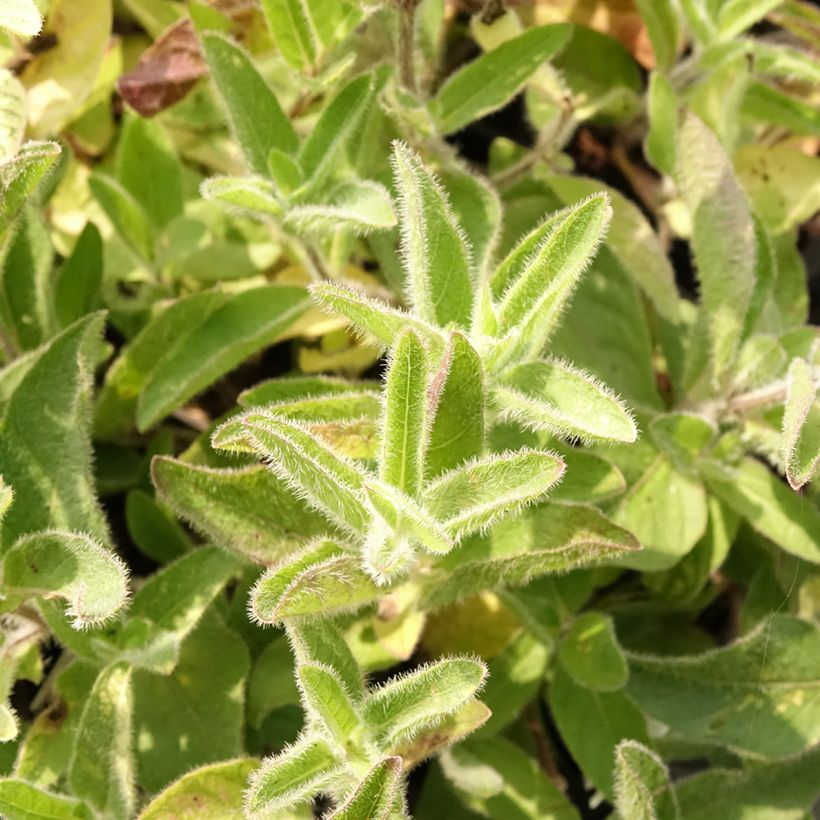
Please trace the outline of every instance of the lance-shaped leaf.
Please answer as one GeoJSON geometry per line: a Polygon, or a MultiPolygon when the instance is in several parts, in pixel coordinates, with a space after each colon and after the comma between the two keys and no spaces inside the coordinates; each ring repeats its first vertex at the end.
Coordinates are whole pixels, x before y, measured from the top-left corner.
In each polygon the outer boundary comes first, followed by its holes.
{"type": "Polygon", "coordinates": [[[332,191],[325,202],[296,205],[287,209],[283,224],[299,233],[315,234],[320,235],[345,229],[353,231],[358,235],[365,235],[374,230],[388,230],[396,225],[396,219],[388,191],[378,183],[360,180],[343,184],[332,191]]]}
{"type": "Polygon", "coordinates": [[[261,76],[244,50],[220,33],[208,32],[202,35],[203,50],[213,79],[225,105],[231,125],[251,171],[264,176],[268,174],[268,158],[272,149],[278,149],[288,153],[294,152],[298,146],[298,140],[292,125],[282,110],[273,92],[261,76]]]}
{"type": "Polygon", "coordinates": [[[27,201],[34,193],[37,186],[53,166],[60,154],[61,149],[56,142],[29,142],[23,146],[15,156],[0,165],[0,236],[4,235],[27,201]]]}
{"type": "Polygon", "coordinates": [[[89,186],[96,200],[123,240],[143,263],[150,264],[154,257],[155,234],[145,209],[121,183],[106,174],[98,173],[90,178],[89,186]]]}
{"type": "Polygon", "coordinates": [[[557,212],[522,240],[499,266],[491,281],[491,289],[496,300],[497,334],[502,337],[493,355],[497,367],[511,360],[538,355],[555,327],[580,277],[592,260],[609,224],[611,213],[607,195],[602,192],[589,197],[576,205],[557,212]]]}
{"type": "Polygon", "coordinates": [[[391,347],[404,330],[411,329],[427,344],[433,355],[438,355],[444,348],[444,339],[435,327],[419,320],[404,311],[393,308],[382,302],[369,298],[359,291],[347,286],[326,282],[310,286],[310,293],[322,306],[348,320],[357,331],[383,348],[391,347]]]}
{"type": "Polygon", "coordinates": [[[272,184],[266,180],[253,177],[211,177],[202,182],[200,192],[204,199],[216,201],[226,206],[231,210],[241,212],[258,218],[262,217],[278,219],[284,212],[284,206],[277,197],[276,192],[272,184]]]}
{"type": "Polygon", "coordinates": [[[246,816],[252,820],[262,820],[269,817],[278,810],[291,808],[312,798],[317,791],[330,782],[338,766],[326,741],[316,738],[303,737],[292,746],[287,747],[280,753],[265,760],[260,768],[251,775],[250,784],[245,797],[246,816]]]}
{"type": "Polygon", "coordinates": [[[488,536],[470,540],[440,560],[438,566],[443,570],[442,574],[434,573],[425,587],[422,598],[422,608],[436,608],[474,593],[499,587],[520,585],[540,575],[558,573],[602,561],[611,562],[623,553],[639,550],[641,545],[631,532],[613,523],[593,506],[552,502],[544,504],[496,525],[488,536]]]}
{"type": "Polygon", "coordinates": [[[260,564],[271,564],[301,547],[305,540],[328,532],[328,525],[302,500],[293,494],[286,483],[261,466],[232,470],[222,470],[190,464],[167,457],[155,457],[151,466],[153,482],[162,500],[210,541],[260,564]]]}
{"type": "Polygon", "coordinates": [[[414,549],[410,539],[395,532],[379,515],[375,517],[366,535],[362,549],[362,565],[370,577],[381,586],[393,584],[408,574],[414,562],[414,549]]]}
{"type": "Polygon", "coordinates": [[[359,701],[364,693],[362,672],[341,632],[330,619],[306,619],[287,624],[287,633],[297,664],[320,664],[332,668],[339,677],[348,693],[354,701],[359,701]]]}
{"type": "Polygon", "coordinates": [[[75,799],[40,788],[22,779],[10,778],[1,778],[0,783],[0,813],[9,820],[38,820],[43,817],[52,820],[90,820],[93,816],[87,806],[75,799]]]}
{"type": "Polygon", "coordinates": [[[602,442],[615,441],[631,443],[638,437],[636,424],[622,402],[594,377],[562,363],[543,360],[519,365],[508,371],[493,389],[493,400],[505,418],[516,421],[532,429],[580,439],[587,442],[602,442]]]}
{"type": "Polygon", "coordinates": [[[583,686],[596,691],[610,691],[622,688],[627,681],[628,671],[626,660],[618,643],[611,618],[595,612],[586,612],[575,619],[560,644],[558,654],[562,663],[571,676],[583,686]]]}
{"type": "Polygon", "coordinates": [[[375,583],[360,567],[356,557],[332,541],[320,541],[290,559],[268,570],[257,582],[250,594],[250,613],[253,619],[263,623],[278,623],[288,618],[353,610],[371,602],[380,592],[375,583]]]}
{"type": "Polygon", "coordinates": [[[428,395],[429,412],[433,415],[429,436],[425,466],[427,479],[434,478],[446,471],[457,467],[482,453],[484,446],[486,401],[483,370],[480,358],[467,339],[461,333],[453,333],[450,337],[445,355],[431,382],[428,395]]]}
{"type": "Polygon", "coordinates": [[[457,540],[477,531],[487,529],[504,516],[544,497],[551,487],[560,479],[564,469],[564,462],[553,453],[526,449],[477,459],[444,474],[424,488],[423,504],[435,518],[442,522],[446,531],[457,540]]]}
{"type": "Polygon", "coordinates": [[[616,806],[619,816],[625,820],[655,820],[660,817],[677,820],[680,816],[676,798],[671,786],[667,767],[659,756],[649,748],[634,740],[624,740],[615,748],[615,784],[616,806]]]}
{"type": "Polygon", "coordinates": [[[45,531],[21,537],[8,551],[3,559],[2,576],[4,586],[9,590],[23,591],[33,595],[59,596],[68,602],[66,614],[77,629],[102,623],[110,618],[121,608],[128,596],[127,569],[123,562],[100,544],[83,534],[45,531]]]}
{"type": "Polygon", "coordinates": [[[310,505],[324,513],[328,519],[343,529],[355,533],[364,533],[371,516],[363,500],[364,474],[354,465],[317,440],[307,430],[293,422],[283,420],[262,411],[252,411],[244,415],[238,432],[229,422],[222,428],[218,428],[213,438],[214,446],[230,445],[231,439],[242,435],[259,456],[264,459],[272,471],[310,505]]]}
{"type": "Polygon", "coordinates": [[[340,160],[340,155],[344,152],[371,104],[376,90],[377,80],[372,74],[364,74],[354,79],[344,86],[325,108],[311,133],[305,141],[299,154],[299,163],[307,180],[307,186],[314,191],[330,173],[336,168],[340,160]]]}
{"type": "Polygon", "coordinates": [[[400,796],[403,762],[401,757],[388,757],[376,764],[346,798],[340,806],[327,815],[327,820],[386,820],[393,816],[393,809],[396,799],[400,796]]]}
{"type": "Polygon", "coordinates": [[[313,18],[311,4],[305,0],[263,0],[262,6],[275,46],[290,67],[299,70],[309,70],[315,67],[320,44],[316,27],[317,23],[313,18]]]}
{"type": "Polygon", "coordinates": [[[77,731],[68,778],[73,793],[90,804],[101,815],[121,820],[132,817],[135,799],[131,739],[132,705],[131,670],[127,664],[117,663],[105,668],[97,678],[85,704],[77,731]]]}
{"type": "Polygon", "coordinates": [[[501,107],[514,97],[534,72],[566,43],[571,33],[571,27],[565,23],[534,27],[482,55],[448,78],[439,90],[431,103],[431,111],[442,133],[447,134],[457,131],[477,119],[501,107]]]}
{"type": "Polygon", "coordinates": [[[138,401],[137,422],[139,430],[147,430],[186,401],[253,354],[275,341],[309,308],[310,301],[301,287],[278,285],[267,285],[244,291],[230,298],[162,359],[150,376],[138,401]]]}
{"type": "Polygon", "coordinates": [[[715,14],[718,33],[723,40],[730,40],[743,32],[764,17],[779,4],[776,0],[727,0],[719,5],[719,11],[715,14]]]}
{"type": "Polygon", "coordinates": [[[359,714],[339,675],[332,668],[321,664],[300,664],[296,671],[296,678],[306,710],[321,726],[323,732],[331,743],[343,751],[356,744],[361,733],[359,714]]]}
{"type": "Polygon", "coordinates": [[[712,352],[712,375],[716,377],[722,374],[734,359],[741,340],[755,285],[756,249],[754,224],[747,200],[735,177],[731,164],[717,138],[702,121],[691,113],[686,115],[679,133],[678,146],[678,169],[679,183],[692,218],[692,242],[703,304],[708,314],[708,329],[712,352]]]}
{"type": "MultiPolygon", "coordinates": [[[[649,119],[649,127],[644,142],[644,150],[648,159],[659,172],[673,178],[677,167],[677,141],[678,119],[677,98],[673,87],[665,75],[655,71],[651,73],[647,97],[647,111],[649,119]]],[[[654,7],[654,0],[640,0],[641,4],[654,7]]],[[[662,4],[666,4],[669,0],[662,0],[662,4]]]]}
{"type": "Polygon", "coordinates": [[[792,361],[787,376],[787,394],[785,403],[783,421],[784,459],[788,481],[792,488],[797,490],[812,479],[820,465],[820,404],[817,399],[817,381],[813,377],[812,368],[805,360],[798,358],[792,361]]]}
{"type": "Polygon", "coordinates": [[[648,33],[655,59],[655,65],[660,69],[666,71],[670,69],[675,61],[681,38],[681,25],[680,14],[676,4],[671,0],[637,0],[636,4],[648,33]]]}
{"type": "Polygon", "coordinates": [[[0,26],[18,36],[28,38],[38,34],[42,26],[42,19],[39,11],[33,0],[7,0],[0,14],[0,26]]]}
{"type": "Polygon", "coordinates": [[[416,311],[424,321],[443,327],[452,322],[465,328],[469,327],[473,306],[474,285],[471,273],[470,251],[463,233],[455,218],[444,190],[431,171],[425,167],[418,156],[402,143],[394,142],[393,169],[399,194],[401,245],[410,296],[416,311]]]}
{"type": "Polygon", "coordinates": [[[363,714],[367,723],[380,738],[383,748],[390,748],[394,745],[404,742],[445,718],[473,699],[483,686],[487,673],[486,665],[478,659],[451,657],[421,667],[406,675],[394,678],[370,693],[363,705],[363,714]]]}
{"type": "Polygon", "coordinates": [[[385,402],[382,423],[382,445],[379,462],[379,475],[382,480],[413,498],[418,494],[424,473],[424,462],[428,436],[427,393],[429,378],[428,363],[423,346],[416,335],[409,331],[402,334],[392,352],[385,388],[385,402]]]}
{"type": "Polygon", "coordinates": [[[101,304],[101,288],[103,273],[103,242],[99,230],[92,222],[88,222],[78,238],[70,255],[57,274],[58,278],[54,287],[54,297],[56,317],[62,327],[67,327],[75,321],[92,312],[101,304]]]}
{"type": "Polygon", "coordinates": [[[379,386],[376,382],[358,381],[323,375],[309,375],[270,379],[243,391],[238,398],[238,403],[242,406],[248,407],[302,400],[328,398],[333,396],[363,392],[378,396],[379,386]]]}
{"type": "Polygon", "coordinates": [[[787,615],[773,615],[750,633],[732,644],[700,654],[677,657],[629,654],[630,677],[627,689],[629,696],[650,716],[665,723],[680,736],[701,742],[716,743],[764,757],[776,758],[801,752],[815,744],[820,736],[820,704],[816,697],[816,683],[820,669],[820,631],[817,626],[787,615]]]}

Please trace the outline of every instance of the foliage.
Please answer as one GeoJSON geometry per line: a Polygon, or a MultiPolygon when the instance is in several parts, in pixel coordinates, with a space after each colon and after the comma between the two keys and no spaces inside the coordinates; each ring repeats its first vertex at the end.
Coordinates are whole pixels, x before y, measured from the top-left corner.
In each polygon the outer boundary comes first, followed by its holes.
{"type": "Polygon", "coordinates": [[[401,1],[243,0],[12,0],[0,14],[0,515],[0,815],[16,818],[323,818],[396,820],[403,817],[576,818],[592,812],[632,820],[806,818],[820,796],[820,717],[815,696],[820,650],[820,350],[803,251],[817,232],[820,14],[803,0],[682,0],[519,4],[401,1]]]}

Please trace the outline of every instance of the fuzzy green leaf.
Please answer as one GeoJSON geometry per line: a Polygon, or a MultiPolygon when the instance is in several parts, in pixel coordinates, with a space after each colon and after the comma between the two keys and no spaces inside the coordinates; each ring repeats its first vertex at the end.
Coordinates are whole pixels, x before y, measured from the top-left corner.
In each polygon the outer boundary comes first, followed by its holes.
{"type": "Polygon", "coordinates": [[[314,376],[297,376],[271,379],[245,390],[239,395],[238,404],[247,407],[287,402],[296,402],[303,399],[307,400],[361,392],[377,395],[378,387],[375,382],[355,381],[323,375],[314,376]]]}
{"type": "Polygon", "coordinates": [[[634,442],[638,433],[634,420],[621,402],[593,377],[564,364],[554,361],[542,360],[516,366],[507,372],[493,390],[493,399],[503,416],[531,428],[596,443],[609,441],[634,442]]]}
{"type": "Polygon", "coordinates": [[[356,701],[360,700],[364,693],[364,685],[361,671],[348,645],[337,627],[329,619],[307,619],[302,621],[290,622],[287,626],[287,632],[296,661],[301,664],[309,663],[325,665],[333,669],[340,678],[348,694],[356,701]]]}
{"type": "Polygon", "coordinates": [[[135,802],[131,740],[132,706],[131,669],[125,664],[113,664],[102,671],[96,680],[84,707],[77,732],[68,778],[74,794],[87,802],[103,815],[114,820],[126,820],[132,816],[135,802]]]}
{"type": "Polygon", "coordinates": [[[424,321],[443,327],[452,322],[465,328],[469,327],[472,314],[474,285],[471,270],[470,250],[450,206],[445,192],[439,182],[418,156],[402,143],[396,142],[394,146],[393,167],[399,198],[402,254],[407,272],[409,293],[416,311],[424,321]]]}
{"type": "Polygon", "coordinates": [[[93,223],[89,222],[82,231],[69,257],[59,271],[54,293],[55,313],[59,324],[64,328],[88,314],[100,306],[101,300],[100,290],[103,276],[103,247],[102,238],[98,229],[93,223]]]}
{"type": "Polygon", "coordinates": [[[311,4],[305,0],[263,0],[262,6],[275,46],[287,63],[294,69],[304,71],[314,67],[317,59],[317,51],[320,46],[316,29],[316,24],[311,14],[311,4]]]}
{"type": "Polygon", "coordinates": [[[392,811],[400,788],[402,777],[402,757],[388,757],[374,766],[339,807],[327,815],[327,820],[386,820],[393,816],[392,811]]]}
{"type": "Polygon", "coordinates": [[[560,458],[551,453],[532,450],[523,450],[489,456],[475,460],[442,475],[424,488],[423,502],[432,515],[443,523],[445,530],[458,540],[474,532],[488,528],[504,516],[543,498],[549,490],[561,477],[565,467],[560,458]]]}
{"type": "Polygon", "coordinates": [[[360,568],[356,557],[331,541],[321,541],[269,570],[257,582],[250,595],[250,612],[254,620],[264,623],[279,623],[288,618],[355,609],[373,600],[378,595],[378,588],[370,577],[360,568]]]}
{"type": "Polygon", "coordinates": [[[147,430],[192,397],[253,354],[275,341],[308,309],[310,303],[301,287],[278,285],[267,285],[244,291],[230,298],[191,333],[184,341],[165,356],[153,371],[138,401],[137,423],[139,430],[147,430]]]}
{"type": "Polygon", "coordinates": [[[656,67],[663,70],[669,70],[674,64],[680,42],[681,28],[680,14],[673,0],[636,0],[636,5],[647,30],[654,54],[656,67]]]}
{"type": "Polygon", "coordinates": [[[242,212],[252,216],[278,219],[284,212],[283,205],[277,197],[273,184],[265,180],[252,177],[211,177],[202,182],[200,192],[204,199],[216,201],[235,211],[242,212]]]}
{"type": "Polygon", "coordinates": [[[412,497],[418,496],[424,474],[429,422],[427,418],[427,394],[429,379],[429,368],[423,345],[414,333],[406,331],[399,339],[391,355],[391,360],[386,379],[381,452],[379,462],[379,475],[382,480],[412,497]]]}
{"type": "Polygon", "coordinates": [[[126,566],[120,559],[91,538],[82,534],[45,531],[21,537],[5,554],[2,565],[2,580],[6,589],[21,591],[34,595],[55,595],[67,600],[66,615],[77,629],[100,624],[111,618],[124,605],[128,594],[126,566]]]}
{"type": "MultiPolygon", "coordinates": [[[[648,159],[660,173],[673,178],[677,167],[677,100],[673,87],[665,75],[656,71],[651,73],[647,101],[649,127],[644,144],[644,149],[648,159]]],[[[642,5],[655,5],[651,0],[642,0],[642,5]]]]}
{"type": "Polygon", "coordinates": [[[291,154],[298,148],[298,140],[292,125],[283,111],[271,89],[256,69],[246,52],[225,36],[216,32],[206,32],[202,37],[203,50],[213,79],[227,110],[229,119],[248,166],[252,172],[265,176],[268,171],[268,158],[272,149],[278,149],[291,154]]]}
{"type": "Polygon", "coordinates": [[[42,789],[21,779],[3,778],[0,782],[0,813],[8,820],[68,820],[92,820],[93,814],[84,804],[74,799],[42,789]]]}
{"type": "Polygon", "coordinates": [[[787,376],[788,386],[783,418],[784,460],[788,480],[793,489],[799,489],[812,479],[820,466],[820,404],[817,400],[817,380],[814,379],[810,365],[803,359],[796,358],[791,363],[787,376]]]}
{"type": "Polygon", "coordinates": [[[377,183],[362,180],[343,184],[330,192],[326,202],[302,204],[287,208],[284,218],[284,224],[299,233],[320,235],[345,229],[354,231],[358,235],[364,235],[373,230],[388,230],[397,224],[389,194],[383,186],[377,183]]]}
{"type": "Polygon", "coordinates": [[[355,706],[340,677],[332,668],[321,664],[301,664],[297,667],[296,674],[299,687],[305,707],[309,714],[317,719],[330,742],[338,748],[344,749],[356,742],[359,731],[360,719],[355,706]]]}
{"type": "Polygon", "coordinates": [[[501,107],[516,95],[534,72],[565,45],[571,34],[571,27],[565,24],[553,24],[531,28],[479,57],[449,77],[439,90],[431,103],[431,112],[442,134],[450,134],[501,107]]]}
{"type": "Polygon", "coordinates": [[[147,212],[132,194],[117,180],[103,173],[97,173],[89,179],[89,186],[96,200],[123,240],[143,263],[150,264],[154,257],[155,236],[147,212]]]}
{"type": "Polygon", "coordinates": [[[656,820],[660,817],[676,820],[680,817],[678,804],[671,789],[668,769],[661,758],[643,744],[630,740],[619,743],[615,751],[615,783],[616,807],[620,817],[629,820],[656,820]]]}
{"type": "Polygon", "coordinates": [[[301,738],[296,744],[265,760],[260,768],[251,775],[250,784],[246,794],[246,816],[251,820],[263,820],[279,809],[288,809],[308,800],[325,785],[329,783],[337,765],[326,742],[320,739],[301,738]]]}
{"type": "Polygon", "coordinates": [[[423,666],[404,676],[394,678],[371,692],[363,703],[363,714],[367,723],[380,738],[384,748],[389,748],[394,744],[404,742],[458,709],[473,698],[483,685],[487,672],[486,667],[481,661],[467,658],[445,658],[429,665],[423,666]]]}
{"type": "Polygon", "coordinates": [[[730,40],[740,34],[767,15],[771,10],[780,5],[780,0],[727,0],[720,5],[716,18],[718,35],[724,40],[730,40]]]}
{"type": "Polygon", "coordinates": [[[33,195],[39,183],[43,180],[59,157],[61,150],[56,142],[28,142],[10,159],[0,165],[0,237],[6,233],[25,204],[33,195]]]}
{"type": "Polygon", "coordinates": [[[7,69],[0,69],[0,118],[0,165],[10,160],[16,155],[22,144],[25,135],[26,123],[26,104],[25,89],[15,75],[7,69]]]}
{"type": "Polygon", "coordinates": [[[559,647],[559,658],[570,675],[582,685],[596,691],[611,691],[619,689],[625,685],[628,675],[627,664],[617,640],[612,620],[608,617],[595,612],[587,612],[576,618],[564,637],[559,647]]]}

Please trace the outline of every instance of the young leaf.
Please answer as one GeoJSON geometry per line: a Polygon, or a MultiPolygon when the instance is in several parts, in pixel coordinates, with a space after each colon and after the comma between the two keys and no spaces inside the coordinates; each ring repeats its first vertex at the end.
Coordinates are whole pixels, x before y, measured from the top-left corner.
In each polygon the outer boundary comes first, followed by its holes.
{"type": "Polygon", "coordinates": [[[480,358],[467,339],[461,333],[453,333],[450,337],[444,358],[432,380],[428,397],[428,405],[433,414],[425,464],[427,479],[432,479],[451,469],[461,466],[465,462],[480,455],[484,449],[486,401],[483,370],[480,358]]]}
{"type": "Polygon", "coordinates": [[[152,372],[139,398],[137,408],[137,425],[141,431],[147,430],[192,397],[254,353],[272,343],[287,330],[310,306],[303,288],[283,285],[265,285],[241,292],[231,297],[163,358],[152,372]]]}
{"type": "Polygon", "coordinates": [[[279,623],[288,618],[352,610],[372,601],[378,594],[378,588],[371,578],[361,570],[355,557],[332,541],[321,541],[308,547],[300,553],[272,568],[259,578],[250,595],[249,611],[253,619],[261,623],[279,623]]]}
{"type": "Polygon", "coordinates": [[[0,14],[0,26],[18,36],[26,38],[33,37],[39,33],[42,27],[42,19],[39,11],[33,0],[7,0],[0,14]]]}
{"type": "Polygon", "coordinates": [[[729,160],[716,137],[696,115],[690,113],[685,116],[678,137],[678,178],[692,221],[692,242],[704,308],[708,313],[708,330],[711,343],[713,377],[720,377],[732,363],[740,344],[755,285],[755,227],[745,195],[737,182],[729,160]]]}
{"type": "Polygon", "coordinates": [[[610,441],[633,442],[638,437],[636,424],[622,403],[593,377],[559,362],[542,360],[517,366],[506,372],[493,391],[493,399],[504,417],[514,420],[530,428],[597,443],[610,441]]]}
{"type": "Polygon", "coordinates": [[[97,678],[84,707],[77,732],[68,778],[73,793],[87,802],[102,815],[120,820],[132,817],[135,800],[131,743],[132,704],[131,669],[125,664],[114,664],[105,668],[97,678]]]}
{"type": "Polygon", "coordinates": [[[325,785],[330,782],[337,764],[327,743],[323,739],[304,737],[278,754],[265,760],[260,768],[251,775],[249,788],[246,793],[245,810],[249,820],[261,820],[268,817],[277,810],[293,808],[300,803],[308,800],[325,785]]]}
{"type": "Polygon", "coordinates": [[[400,201],[401,248],[408,277],[409,294],[418,314],[425,322],[442,327],[452,322],[468,329],[472,313],[474,284],[472,280],[470,250],[449,205],[445,192],[431,171],[423,165],[420,158],[402,143],[395,142],[393,157],[393,169],[400,201]]]}
{"type": "Polygon", "coordinates": [[[464,658],[448,658],[423,666],[404,676],[394,678],[370,693],[363,705],[363,714],[367,723],[379,736],[384,748],[406,741],[455,711],[474,697],[483,685],[487,672],[486,666],[479,660],[464,658]]]}
{"type": "Polygon", "coordinates": [[[787,376],[788,386],[783,419],[784,459],[788,481],[792,488],[797,490],[811,480],[820,465],[820,405],[817,400],[817,384],[813,376],[811,367],[804,359],[796,358],[791,363],[787,376]]]}
{"type": "Polygon", "coordinates": [[[33,195],[38,185],[45,177],[57,160],[61,152],[60,146],[54,142],[28,142],[10,159],[0,164],[0,237],[6,233],[26,203],[33,195]]]}
{"type": "Polygon", "coordinates": [[[292,126],[272,91],[255,67],[245,51],[225,36],[216,32],[206,32],[202,36],[204,54],[215,83],[227,110],[229,119],[248,166],[252,172],[264,176],[268,174],[268,159],[272,149],[278,149],[291,154],[298,148],[298,139],[292,126]]]}
{"type": "Polygon", "coordinates": [[[392,354],[385,387],[385,401],[382,424],[382,446],[379,461],[379,478],[413,498],[418,495],[424,474],[429,422],[427,415],[427,394],[429,379],[428,361],[423,347],[417,336],[409,330],[400,336],[392,354]]]}
{"type": "Polygon", "coordinates": [[[245,213],[258,218],[262,217],[278,219],[284,212],[283,205],[278,198],[273,185],[266,180],[253,177],[210,177],[201,183],[200,192],[204,199],[216,201],[227,206],[231,210],[245,213]]]}
{"type": "Polygon", "coordinates": [[[378,395],[378,386],[376,382],[357,381],[322,375],[314,376],[298,376],[270,379],[243,391],[238,398],[238,403],[243,407],[259,406],[276,403],[291,402],[335,396],[341,394],[350,394],[360,392],[378,395]]]}
{"type": "Polygon", "coordinates": [[[296,662],[300,664],[313,663],[323,664],[333,669],[340,678],[346,690],[354,701],[359,701],[365,692],[361,670],[341,632],[329,619],[311,619],[288,623],[287,632],[296,662]]]}
{"type": "Polygon", "coordinates": [[[401,757],[388,757],[374,766],[338,808],[327,815],[327,820],[386,820],[393,816],[393,808],[400,791],[403,762],[401,757]]]}
{"type": "Polygon", "coordinates": [[[296,676],[303,701],[309,714],[318,720],[328,740],[338,748],[344,750],[355,744],[359,733],[360,719],[355,706],[340,677],[332,668],[321,664],[314,663],[297,665],[296,676]]]}
{"type": "Polygon", "coordinates": [[[681,25],[680,14],[676,4],[671,0],[637,0],[636,4],[643,22],[646,26],[654,55],[656,68],[666,71],[673,67],[676,57],[681,38],[681,25]]]}
{"type": "Polygon", "coordinates": [[[502,517],[542,498],[561,477],[565,467],[560,458],[551,453],[532,450],[522,450],[477,459],[442,475],[424,488],[423,503],[432,515],[443,523],[445,529],[457,541],[471,533],[489,528],[502,517]]]}
{"type": "Polygon", "coordinates": [[[112,177],[98,172],[89,179],[89,186],[96,200],[123,240],[143,263],[150,265],[154,257],[155,236],[146,211],[142,206],[124,186],[112,177]]]}
{"type": "Polygon", "coordinates": [[[611,211],[606,194],[597,194],[572,207],[559,211],[521,241],[500,265],[490,284],[497,303],[498,335],[502,337],[494,354],[494,362],[497,368],[511,360],[538,356],[554,328],[581,275],[589,264],[606,231],[610,219],[611,211]]]}
{"type": "Polygon", "coordinates": [[[317,234],[324,234],[345,229],[354,231],[358,235],[365,235],[373,230],[386,230],[394,227],[397,223],[388,191],[380,184],[368,181],[355,181],[340,185],[330,192],[325,202],[296,205],[287,209],[284,218],[284,224],[298,233],[317,234]]]}
{"type": "MultiPolygon", "coordinates": [[[[252,411],[243,417],[240,427],[248,442],[259,456],[265,459],[270,469],[309,504],[322,512],[337,526],[352,533],[364,533],[371,516],[363,500],[364,474],[356,467],[319,442],[302,427],[261,411],[252,411]]],[[[213,440],[215,447],[223,446],[226,442],[221,439],[221,433],[231,431],[231,421],[216,430],[213,440]]]]}
{"type": "Polygon", "coordinates": [[[570,675],[583,686],[596,691],[611,691],[623,688],[626,683],[628,675],[627,664],[617,640],[611,618],[595,612],[587,612],[576,618],[560,644],[558,653],[560,660],[570,675]]]}
{"type": "Polygon", "coordinates": [[[728,0],[722,3],[716,16],[717,28],[720,38],[728,41],[742,33],[764,17],[774,8],[779,5],[778,0],[728,0]]]}
{"type": "Polygon", "coordinates": [[[3,777],[0,781],[0,813],[9,820],[39,820],[44,817],[53,820],[90,820],[93,816],[87,806],[76,799],[51,792],[20,779],[3,777]]]}
{"type": "Polygon", "coordinates": [[[680,817],[679,810],[670,782],[668,770],[661,758],[641,743],[631,740],[620,742],[615,750],[615,785],[616,807],[621,818],[639,820],[655,820],[660,817],[676,820],[680,817]]]}
{"type": "Polygon", "coordinates": [[[311,4],[305,0],[263,0],[262,6],[275,46],[287,63],[294,69],[305,71],[314,69],[317,61],[317,53],[320,47],[315,22],[311,13],[311,4]]]}
{"type": "Polygon", "coordinates": [[[120,559],[89,537],[81,534],[52,531],[46,531],[21,537],[6,553],[2,565],[2,580],[6,589],[23,591],[36,595],[55,595],[67,600],[66,614],[76,629],[98,625],[110,619],[124,604],[128,595],[126,566],[120,559]]]}

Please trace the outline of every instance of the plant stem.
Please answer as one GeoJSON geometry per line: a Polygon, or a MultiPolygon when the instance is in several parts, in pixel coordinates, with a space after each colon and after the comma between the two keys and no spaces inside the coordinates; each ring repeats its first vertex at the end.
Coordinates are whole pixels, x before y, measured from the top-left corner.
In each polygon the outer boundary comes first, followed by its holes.
{"type": "Polygon", "coordinates": [[[398,42],[398,52],[400,76],[402,84],[409,92],[415,95],[417,91],[414,56],[416,0],[398,0],[399,21],[398,42]]]}

